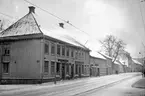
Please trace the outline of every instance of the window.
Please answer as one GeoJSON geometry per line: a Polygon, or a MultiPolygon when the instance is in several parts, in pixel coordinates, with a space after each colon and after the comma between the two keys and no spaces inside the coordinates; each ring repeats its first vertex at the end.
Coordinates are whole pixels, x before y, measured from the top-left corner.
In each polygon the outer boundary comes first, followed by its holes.
{"type": "Polygon", "coordinates": [[[48,70],[49,66],[49,61],[44,61],[44,72],[48,73],[48,72],[49,68],[48,70]]]}
{"type": "Polygon", "coordinates": [[[45,49],[44,50],[47,55],[49,52],[49,44],[45,44],[45,49]]]}
{"type": "Polygon", "coordinates": [[[54,55],[55,53],[55,44],[53,43],[51,43],[51,54],[54,55]]]}
{"type": "Polygon", "coordinates": [[[84,65],[82,65],[82,74],[84,74],[84,65]]]}
{"type": "Polygon", "coordinates": [[[74,53],[72,49],[71,53],[71,57],[74,57],[74,53]]]}
{"type": "Polygon", "coordinates": [[[3,63],[3,73],[9,73],[9,63],[3,63]]]}
{"type": "Polygon", "coordinates": [[[77,53],[79,54],[79,58],[81,58],[81,52],[77,53]]]}
{"type": "Polygon", "coordinates": [[[3,53],[4,51],[4,55],[10,55],[10,48],[9,47],[5,47],[3,53]]]}
{"type": "Polygon", "coordinates": [[[82,51],[82,58],[84,58],[84,53],[82,51]]]}
{"type": "Polygon", "coordinates": [[[77,59],[78,57],[78,51],[76,51],[75,56],[77,59]]]}
{"type": "Polygon", "coordinates": [[[67,53],[66,53],[69,58],[69,48],[67,48],[67,53]]]}
{"type": "Polygon", "coordinates": [[[55,74],[55,62],[51,61],[51,75],[54,76],[55,74]]]}
{"type": "Polygon", "coordinates": [[[76,72],[74,73],[78,74],[78,64],[75,64],[76,68],[75,66],[75,70],[76,72]]]}
{"type": "Polygon", "coordinates": [[[69,74],[69,64],[66,65],[67,69],[66,67],[66,73],[69,74]]]}
{"type": "Polygon", "coordinates": [[[63,45],[62,50],[62,55],[65,56],[65,47],[63,45]]]}
{"type": "Polygon", "coordinates": [[[57,45],[57,55],[60,55],[60,45],[57,45]]]}
{"type": "Polygon", "coordinates": [[[60,73],[60,63],[57,62],[56,67],[56,71],[59,76],[60,73]]]}

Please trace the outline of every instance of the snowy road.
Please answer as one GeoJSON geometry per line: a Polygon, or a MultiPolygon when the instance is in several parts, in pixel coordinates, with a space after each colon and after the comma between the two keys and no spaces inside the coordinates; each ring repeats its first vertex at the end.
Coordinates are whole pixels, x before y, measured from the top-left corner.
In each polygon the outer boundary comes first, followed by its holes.
{"type": "Polygon", "coordinates": [[[137,77],[132,78],[122,81],[119,83],[114,84],[113,86],[109,86],[104,88],[99,89],[95,89],[91,91],[90,91],[80,94],[74,96],[145,96],[145,89],[135,88],[132,87],[132,83],[133,84],[142,78],[141,76],[137,76],[137,77]]]}
{"type": "MultiPolygon", "coordinates": [[[[114,86],[114,84],[117,84],[121,82],[119,81],[125,81],[131,78],[135,77],[138,78],[135,75],[139,73],[125,73],[127,74],[111,75],[99,77],[96,77],[83,79],[77,80],[66,82],[58,82],[58,84],[56,85],[50,84],[52,85],[47,84],[37,85],[19,85],[21,87],[16,87],[17,85],[0,85],[0,96],[77,96],[75,95],[82,96],[96,96],[95,94],[101,94],[97,92],[104,92],[105,88],[108,88],[110,86],[114,86]],[[95,92],[92,90],[98,90],[101,89],[101,91],[95,91],[95,92]]],[[[113,95],[111,96],[115,96],[117,95],[113,95]]],[[[111,95],[106,95],[109,96],[111,95]]],[[[101,95],[97,95],[99,96],[101,95]]]]}

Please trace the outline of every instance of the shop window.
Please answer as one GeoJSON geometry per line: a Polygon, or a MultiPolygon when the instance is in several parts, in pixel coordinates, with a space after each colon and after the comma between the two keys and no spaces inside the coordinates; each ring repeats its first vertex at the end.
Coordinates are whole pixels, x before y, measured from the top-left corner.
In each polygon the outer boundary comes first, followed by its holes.
{"type": "Polygon", "coordinates": [[[69,74],[69,64],[67,64],[66,67],[66,73],[69,74]]]}
{"type": "Polygon", "coordinates": [[[78,74],[78,64],[75,64],[76,68],[75,66],[75,73],[78,74]]]}
{"type": "Polygon", "coordinates": [[[49,68],[48,70],[49,66],[49,61],[44,61],[44,72],[47,73],[48,73],[48,72],[49,68]]]}
{"type": "Polygon", "coordinates": [[[55,74],[55,62],[51,61],[51,75],[54,76],[55,74]]]}
{"type": "Polygon", "coordinates": [[[56,71],[59,76],[60,73],[60,63],[57,63],[56,66],[56,71]]]}

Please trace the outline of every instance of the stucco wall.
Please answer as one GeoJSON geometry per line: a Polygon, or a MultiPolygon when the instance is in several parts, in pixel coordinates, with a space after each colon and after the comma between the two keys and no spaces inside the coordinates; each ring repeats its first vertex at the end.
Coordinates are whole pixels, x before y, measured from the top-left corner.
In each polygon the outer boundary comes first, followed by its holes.
{"type": "Polygon", "coordinates": [[[10,68],[9,66],[10,70],[8,71],[10,71],[8,75],[3,74],[3,78],[7,77],[7,78],[11,77],[12,78],[18,78],[35,79],[39,79],[40,77],[41,59],[41,40],[24,40],[22,41],[10,42],[10,68]]]}

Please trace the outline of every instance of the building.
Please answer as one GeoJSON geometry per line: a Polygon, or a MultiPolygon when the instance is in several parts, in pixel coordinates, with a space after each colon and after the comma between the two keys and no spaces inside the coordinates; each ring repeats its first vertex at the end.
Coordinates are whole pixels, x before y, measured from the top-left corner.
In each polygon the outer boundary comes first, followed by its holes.
{"type": "MultiPolygon", "coordinates": [[[[29,13],[27,14],[1,33],[0,34],[0,54],[1,60],[0,65],[0,73],[1,79],[9,79],[9,80],[14,82],[26,80],[26,81],[30,80],[37,81],[47,81],[59,79],[67,79],[81,77],[85,76],[89,76],[90,72],[89,58],[89,52],[90,50],[80,43],[71,37],[66,35],[65,36],[61,36],[61,34],[55,34],[56,30],[47,31],[40,27],[37,21],[37,18],[34,11],[35,11],[35,7],[31,6],[29,8],[29,13]]],[[[64,31],[65,29],[64,28],[60,28],[56,31],[64,31]]],[[[62,27],[63,23],[60,23],[60,26],[62,27]]]]}
{"type": "Polygon", "coordinates": [[[90,73],[91,71],[91,76],[101,76],[108,75],[108,68],[107,59],[103,56],[97,52],[91,52],[90,55],[90,61],[91,69],[90,73]]]}
{"type": "Polygon", "coordinates": [[[104,58],[105,57],[107,61],[108,70],[107,68],[108,72],[108,76],[109,75],[113,74],[113,70],[112,57],[109,56],[101,53],[99,52],[97,53],[101,54],[104,58]]]}
{"type": "Polygon", "coordinates": [[[132,59],[131,71],[134,72],[141,72],[143,68],[143,64],[134,59],[132,59]]]}

